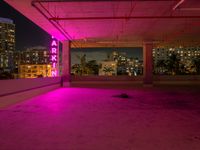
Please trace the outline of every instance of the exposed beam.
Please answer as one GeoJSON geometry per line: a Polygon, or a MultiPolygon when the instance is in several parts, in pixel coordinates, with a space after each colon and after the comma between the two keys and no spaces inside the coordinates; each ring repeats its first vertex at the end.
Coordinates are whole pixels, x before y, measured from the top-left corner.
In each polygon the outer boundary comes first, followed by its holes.
{"type": "Polygon", "coordinates": [[[49,18],[49,20],[57,21],[62,20],[76,20],[74,21],[79,20],[117,20],[128,19],[126,20],[133,19],[189,19],[200,18],[200,16],[195,15],[193,16],[129,16],[131,17],[122,16],[106,17],[70,17],[58,18],[52,17],[54,18],[49,18]]]}
{"type": "Polygon", "coordinates": [[[173,8],[173,10],[175,10],[186,0],[180,0],[173,8]]]}
{"type": "MultiPolygon", "coordinates": [[[[48,17],[35,3],[37,2],[33,1],[32,1],[31,5],[45,18],[51,23],[49,24],[51,24],[64,36],[67,40],[72,41],[73,40],[71,36],[62,28],[58,22],[55,22],[51,20],[50,21],[48,17]]],[[[39,3],[42,8],[44,9],[43,5],[40,3],[39,3]]],[[[51,17],[53,16],[49,13],[51,12],[47,12],[51,17]]],[[[73,43],[75,47],[79,47],[74,43],[73,43]]]]}

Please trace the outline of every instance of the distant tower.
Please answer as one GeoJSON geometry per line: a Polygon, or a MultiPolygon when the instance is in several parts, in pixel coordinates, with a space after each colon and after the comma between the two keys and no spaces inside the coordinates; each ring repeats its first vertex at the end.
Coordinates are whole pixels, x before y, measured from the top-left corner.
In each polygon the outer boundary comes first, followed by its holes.
{"type": "Polygon", "coordinates": [[[4,71],[10,72],[13,71],[14,67],[14,60],[15,42],[15,25],[11,19],[4,18],[0,18],[0,69],[4,71]]]}
{"type": "Polygon", "coordinates": [[[111,55],[112,55],[111,58],[113,61],[117,61],[118,59],[119,53],[117,51],[113,51],[111,55]]]}

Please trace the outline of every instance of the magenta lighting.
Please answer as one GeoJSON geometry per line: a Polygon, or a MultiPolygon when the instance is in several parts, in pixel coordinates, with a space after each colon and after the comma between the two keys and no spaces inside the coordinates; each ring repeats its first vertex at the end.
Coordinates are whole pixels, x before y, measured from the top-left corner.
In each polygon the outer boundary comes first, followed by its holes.
{"type": "Polygon", "coordinates": [[[51,55],[52,69],[51,73],[52,77],[58,76],[57,75],[57,60],[58,56],[57,58],[58,48],[58,43],[57,39],[55,39],[52,35],[51,49],[51,55]]]}

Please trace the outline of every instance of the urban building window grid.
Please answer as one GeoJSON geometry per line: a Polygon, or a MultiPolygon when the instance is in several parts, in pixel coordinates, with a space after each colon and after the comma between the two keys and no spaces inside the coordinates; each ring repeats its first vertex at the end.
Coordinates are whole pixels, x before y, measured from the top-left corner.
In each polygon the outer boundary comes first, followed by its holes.
{"type": "Polygon", "coordinates": [[[15,48],[15,25],[11,19],[4,18],[0,18],[0,79],[7,79],[22,78],[26,78],[47,77],[51,77],[51,65],[50,58],[49,60],[50,54],[49,49],[48,49],[44,47],[36,47],[28,48],[24,50],[18,50],[18,52],[15,48]]]}
{"type": "Polygon", "coordinates": [[[153,49],[153,53],[154,65],[153,63],[154,69],[154,74],[159,75],[200,75],[200,47],[198,46],[194,47],[185,47],[165,48],[155,48],[153,49]]]}
{"type": "Polygon", "coordinates": [[[13,20],[5,18],[0,18],[0,56],[1,54],[0,63],[0,76],[2,76],[3,75],[6,79],[8,75],[9,77],[7,78],[12,78],[12,74],[15,72],[16,68],[14,61],[15,45],[15,25],[13,22],[13,20]]]}

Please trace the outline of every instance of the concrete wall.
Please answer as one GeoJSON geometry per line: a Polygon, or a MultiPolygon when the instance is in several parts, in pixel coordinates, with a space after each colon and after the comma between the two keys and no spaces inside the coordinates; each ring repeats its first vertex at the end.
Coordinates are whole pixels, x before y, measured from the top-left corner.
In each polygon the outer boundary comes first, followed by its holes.
{"type": "MultiPolygon", "coordinates": [[[[61,84],[60,85],[61,80],[60,76],[55,78],[42,78],[28,79],[6,80],[0,80],[0,109],[2,109],[9,106],[28,99],[30,98],[41,94],[55,89],[60,88],[61,84]]],[[[72,81],[71,86],[80,86],[86,87],[84,86],[91,83],[91,87],[96,84],[101,86],[101,84],[103,88],[105,84],[109,85],[112,87],[114,83],[114,85],[119,86],[125,84],[130,86],[135,84],[135,85],[139,84],[142,85],[143,81],[143,76],[132,77],[126,76],[72,76],[72,81]]],[[[200,84],[200,76],[190,76],[184,75],[182,76],[153,76],[153,84],[190,84],[192,85],[196,84],[200,84]]],[[[70,86],[70,85],[69,82],[67,82],[69,85],[66,86],[70,86]]]]}
{"type": "Polygon", "coordinates": [[[0,80],[0,96],[2,96],[15,93],[24,91],[33,89],[50,85],[56,84],[60,84],[60,79],[61,81],[60,77],[55,77],[57,78],[40,78],[28,79],[24,79],[8,80],[0,80]]]}
{"type": "Polygon", "coordinates": [[[128,76],[71,76],[72,81],[143,81],[143,76],[138,76],[134,77],[128,76]]]}
{"type": "MultiPolygon", "coordinates": [[[[83,87],[86,85],[90,84],[91,85],[104,85],[102,84],[116,85],[125,84],[135,86],[140,85],[138,84],[143,85],[143,81],[144,77],[142,76],[133,77],[127,76],[72,76],[72,81],[70,85],[73,86],[77,86],[81,85],[83,87]]],[[[186,85],[200,85],[200,76],[198,75],[184,75],[170,76],[166,76],[154,75],[153,78],[153,84],[156,85],[170,85],[168,84],[177,85],[181,85],[179,84],[186,85]]]]}
{"type": "MultiPolygon", "coordinates": [[[[135,76],[137,77],[133,76],[132,77],[130,76],[73,76],[71,77],[72,81],[143,81],[143,77],[144,78],[141,74],[141,76],[135,76]]],[[[200,81],[200,76],[198,75],[177,75],[173,76],[165,75],[154,75],[153,77],[153,81],[159,82],[166,81],[178,82],[179,81],[186,81],[195,82],[200,81]]]]}
{"type": "Polygon", "coordinates": [[[61,78],[59,77],[55,77],[57,78],[44,78],[26,79],[7,80],[0,80],[0,108],[4,108],[19,102],[26,100],[30,98],[57,88],[59,88],[61,84],[60,85],[61,78]]]}
{"type": "Polygon", "coordinates": [[[157,75],[153,76],[153,82],[159,84],[200,84],[200,76],[198,75],[178,75],[172,76],[162,75],[164,76],[160,75],[157,75]]]}

